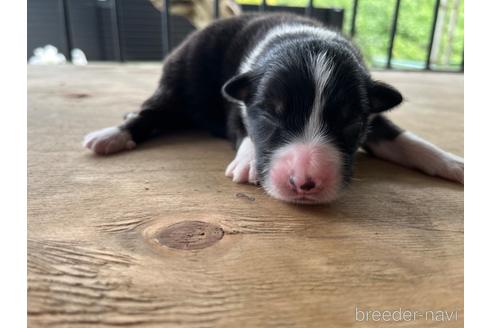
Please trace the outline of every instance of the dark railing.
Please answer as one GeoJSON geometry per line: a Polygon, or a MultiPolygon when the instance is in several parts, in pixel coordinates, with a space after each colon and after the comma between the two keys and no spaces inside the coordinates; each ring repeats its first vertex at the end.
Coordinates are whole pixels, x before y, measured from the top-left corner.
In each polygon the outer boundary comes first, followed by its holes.
{"type": "Polygon", "coordinates": [[[352,37],[354,37],[356,32],[356,21],[358,6],[358,0],[353,0],[353,7],[351,24],[350,33],[352,37]]]}
{"type": "MultiPolygon", "coordinates": [[[[172,31],[170,21],[170,0],[163,0],[163,6],[161,18],[162,30],[162,50],[164,56],[168,54],[171,49],[171,35],[172,31]]],[[[123,61],[120,30],[120,17],[118,0],[110,0],[113,8],[111,19],[114,47],[117,60],[123,61]]],[[[395,0],[395,7],[393,13],[389,37],[385,68],[392,69],[392,62],[394,42],[398,31],[398,22],[401,0],[395,0]]],[[[435,0],[433,16],[430,28],[430,33],[424,70],[433,70],[431,60],[434,43],[434,39],[441,1],[435,0]]],[[[66,52],[70,57],[70,51],[72,47],[72,43],[70,27],[70,19],[67,0],[59,0],[59,4],[63,17],[62,27],[64,27],[65,43],[68,51],[66,52]]],[[[359,0],[353,0],[351,21],[350,28],[350,34],[353,38],[357,31],[357,19],[359,0]]],[[[213,0],[213,15],[215,19],[220,18],[220,13],[219,0],[213,0]]],[[[309,0],[305,10],[305,16],[313,16],[313,0],[309,0]]],[[[262,0],[258,6],[258,11],[262,12],[270,10],[265,0],[262,0]]],[[[464,51],[461,57],[460,71],[464,71],[464,51]]]]}
{"type": "Polygon", "coordinates": [[[116,0],[111,0],[111,4],[113,8],[113,10],[111,10],[111,29],[113,33],[113,44],[115,56],[117,60],[122,61],[123,61],[123,57],[121,43],[121,36],[120,29],[119,14],[118,13],[120,9],[119,10],[118,1],[116,0]]]}
{"type": "MultiPolygon", "coordinates": [[[[162,25],[162,35],[163,55],[166,56],[170,52],[171,48],[170,44],[171,28],[169,10],[170,12],[170,0],[163,0],[162,17],[161,23],[162,25]]],[[[216,17],[219,19],[220,15],[218,7],[219,2],[216,0],[214,0],[214,8],[216,17]]]]}
{"type": "Polygon", "coordinates": [[[63,27],[65,37],[65,41],[66,49],[67,59],[71,61],[71,51],[73,47],[72,42],[72,36],[70,20],[70,16],[68,10],[68,2],[65,0],[59,0],[59,7],[62,14],[62,19],[61,24],[63,27]]]}
{"type": "Polygon", "coordinates": [[[391,59],[392,61],[394,42],[397,30],[398,20],[400,10],[400,6],[401,0],[396,0],[396,3],[393,15],[391,28],[390,32],[389,47],[388,45],[387,55],[386,68],[390,69],[391,67],[391,59]]]}

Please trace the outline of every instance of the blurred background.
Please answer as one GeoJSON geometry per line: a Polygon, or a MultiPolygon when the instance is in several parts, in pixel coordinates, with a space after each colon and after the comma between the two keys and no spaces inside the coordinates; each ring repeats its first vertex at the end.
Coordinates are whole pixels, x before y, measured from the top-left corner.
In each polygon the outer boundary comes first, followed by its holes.
{"type": "Polygon", "coordinates": [[[353,37],[361,49],[370,67],[376,69],[464,71],[464,0],[246,0],[27,0],[28,31],[27,59],[31,58],[37,48],[52,44],[66,61],[79,58],[81,52],[88,61],[159,61],[192,31],[202,28],[218,17],[228,17],[242,13],[264,11],[286,11],[313,16],[332,28],[340,30],[346,35],[353,37]]]}

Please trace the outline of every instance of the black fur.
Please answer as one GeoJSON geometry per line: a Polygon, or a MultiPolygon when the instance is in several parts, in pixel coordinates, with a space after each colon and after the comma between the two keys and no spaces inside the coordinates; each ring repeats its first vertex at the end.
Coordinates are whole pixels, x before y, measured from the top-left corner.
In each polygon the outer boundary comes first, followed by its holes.
{"type": "Polygon", "coordinates": [[[157,90],[143,105],[137,116],[125,122],[121,127],[129,131],[135,142],[140,143],[161,132],[184,127],[203,128],[220,137],[229,137],[236,149],[244,137],[249,135],[256,145],[257,167],[261,181],[270,160],[269,154],[292,136],[300,133],[311,113],[316,88],[310,63],[307,58],[326,52],[326,58],[332,62],[332,71],[324,93],[326,100],[323,109],[323,122],[326,133],[344,156],[344,180],[347,184],[351,177],[354,154],[365,140],[392,139],[402,131],[378,114],[399,104],[402,100],[400,93],[391,87],[372,80],[359,52],[351,42],[339,35],[328,41],[309,34],[279,37],[264,51],[248,73],[238,76],[238,70],[245,57],[261,40],[271,27],[284,23],[301,23],[313,26],[321,26],[319,22],[302,17],[280,14],[270,15],[247,15],[217,21],[203,30],[193,34],[165,60],[162,77],[157,90]],[[243,102],[247,105],[248,125],[244,126],[238,103],[243,102]]]}

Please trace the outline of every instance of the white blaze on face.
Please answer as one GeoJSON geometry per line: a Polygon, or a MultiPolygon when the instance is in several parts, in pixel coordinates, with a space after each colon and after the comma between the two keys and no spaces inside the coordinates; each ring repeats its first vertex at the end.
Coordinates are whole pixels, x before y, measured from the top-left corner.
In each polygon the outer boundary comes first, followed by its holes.
{"type": "Polygon", "coordinates": [[[332,201],[337,197],[342,185],[342,155],[326,135],[323,117],[323,111],[326,100],[325,93],[332,69],[331,62],[324,52],[310,58],[315,88],[315,96],[310,115],[301,135],[273,153],[265,184],[265,188],[269,194],[276,198],[289,202],[308,203],[324,203],[332,201]]]}
{"type": "Polygon", "coordinates": [[[310,60],[315,87],[315,96],[310,116],[303,132],[302,139],[306,142],[323,142],[325,138],[323,129],[324,125],[323,120],[323,108],[325,104],[325,93],[332,69],[331,62],[327,57],[326,53],[323,53],[312,56],[310,60]]]}
{"type": "MultiPolygon", "coordinates": [[[[307,34],[323,40],[329,40],[338,37],[336,33],[327,29],[318,26],[306,25],[299,23],[293,23],[289,24],[281,24],[270,29],[261,40],[250,52],[241,63],[238,74],[242,74],[253,70],[254,64],[258,61],[261,56],[269,47],[276,38],[284,36],[292,36],[302,34],[307,34]]],[[[246,129],[248,129],[247,118],[247,107],[243,102],[239,103],[241,115],[246,129]]]]}

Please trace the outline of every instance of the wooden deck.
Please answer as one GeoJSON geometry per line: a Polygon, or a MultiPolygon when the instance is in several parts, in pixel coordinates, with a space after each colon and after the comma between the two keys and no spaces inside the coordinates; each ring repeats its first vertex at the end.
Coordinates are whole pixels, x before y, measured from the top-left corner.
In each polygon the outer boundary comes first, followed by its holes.
{"type": "MultiPolygon", "coordinates": [[[[291,205],[276,201],[255,186],[237,185],[224,177],[225,166],[234,156],[227,142],[202,135],[182,135],[150,142],[134,151],[104,158],[94,156],[80,146],[86,132],[118,123],[123,113],[134,110],[154,89],[161,70],[158,64],[122,65],[96,65],[85,67],[28,67],[28,319],[30,327],[166,327],[170,326],[207,327],[463,327],[463,187],[359,154],[354,183],[340,200],[329,206],[308,207],[291,205]],[[458,311],[458,319],[446,322],[418,319],[388,323],[356,321],[355,306],[362,310],[458,311]]],[[[463,155],[463,75],[385,72],[374,75],[401,88],[407,102],[391,114],[398,123],[450,151],[463,155]]]]}

